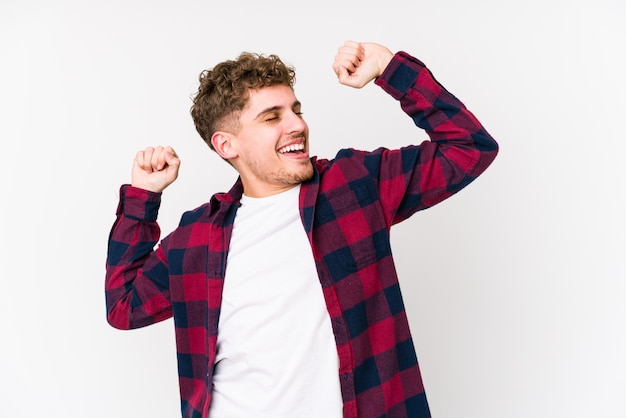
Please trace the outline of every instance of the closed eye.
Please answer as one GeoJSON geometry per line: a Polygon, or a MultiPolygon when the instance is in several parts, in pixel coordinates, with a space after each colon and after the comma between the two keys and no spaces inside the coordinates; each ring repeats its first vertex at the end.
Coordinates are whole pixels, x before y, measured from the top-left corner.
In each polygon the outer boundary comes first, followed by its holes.
{"type": "MultiPolygon", "coordinates": [[[[264,122],[270,122],[279,120],[280,117],[277,115],[272,115],[274,116],[270,116],[264,119],[264,122]]],[[[301,118],[303,114],[303,112],[294,112],[297,116],[301,118]]]]}

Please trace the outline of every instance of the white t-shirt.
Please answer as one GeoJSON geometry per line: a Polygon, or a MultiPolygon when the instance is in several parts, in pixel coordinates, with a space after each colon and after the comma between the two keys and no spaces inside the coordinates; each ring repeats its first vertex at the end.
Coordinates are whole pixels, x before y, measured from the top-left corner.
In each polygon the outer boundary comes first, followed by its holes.
{"type": "Polygon", "coordinates": [[[217,354],[212,391],[211,418],[253,417],[258,418],[304,418],[308,417],[341,418],[343,405],[340,390],[337,351],[329,317],[308,239],[301,221],[298,204],[299,186],[286,192],[263,198],[251,198],[244,195],[236,217],[228,256],[217,342],[217,354]]]}

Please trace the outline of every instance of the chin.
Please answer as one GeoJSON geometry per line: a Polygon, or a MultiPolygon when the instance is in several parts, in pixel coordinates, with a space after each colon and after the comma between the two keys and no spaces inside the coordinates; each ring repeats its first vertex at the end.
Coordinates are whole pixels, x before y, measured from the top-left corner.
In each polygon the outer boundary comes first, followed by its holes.
{"type": "Polygon", "coordinates": [[[295,172],[291,175],[292,181],[289,183],[294,184],[299,184],[305,182],[309,180],[313,177],[314,173],[314,171],[313,167],[310,163],[309,165],[306,169],[300,170],[299,172],[295,172]]]}

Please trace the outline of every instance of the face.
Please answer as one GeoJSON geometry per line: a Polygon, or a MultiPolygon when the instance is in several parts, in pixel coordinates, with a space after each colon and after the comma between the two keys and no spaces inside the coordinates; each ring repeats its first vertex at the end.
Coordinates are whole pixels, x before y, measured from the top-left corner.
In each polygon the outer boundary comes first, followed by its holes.
{"type": "Polygon", "coordinates": [[[313,170],[308,151],[308,126],[302,117],[301,106],[290,86],[276,85],[251,91],[249,102],[239,116],[240,128],[238,132],[230,136],[230,145],[234,158],[228,159],[240,174],[246,195],[253,197],[269,196],[290,189],[312,177],[313,170]]]}

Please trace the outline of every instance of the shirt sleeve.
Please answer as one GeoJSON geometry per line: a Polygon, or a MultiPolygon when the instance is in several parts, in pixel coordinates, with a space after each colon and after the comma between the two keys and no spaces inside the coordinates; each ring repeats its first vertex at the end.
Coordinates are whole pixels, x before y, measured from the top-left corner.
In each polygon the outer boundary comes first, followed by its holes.
{"type": "Polygon", "coordinates": [[[394,57],[380,77],[376,79],[376,84],[398,101],[403,111],[412,118],[416,126],[426,131],[430,139],[419,144],[395,150],[382,148],[368,155],[366,163],[368,170],[377,176],[381,200],[390,217],[388,221],[392,224],[402,221],[417,211],[430,207],[455,194],[474,180],[487,169],[498,153],[498,144],[463,103],[441,85],[421,61],[400,50],[394,57]]]}
{"type": "Polygon", "coordinates": [[[116,219],[109,236],[106,266],[105,291],[108,323],[119,329],[128,329],[141,327],[170,318],[172,313],[169,291],[169,280],[168,269],[163,250],[166,240],[155,250],[154,249],[160,237],[160,229],[156,221],[162,195],[125,185],[120,188],[120,200],[117,210],[116,219]]]}

